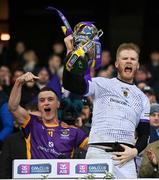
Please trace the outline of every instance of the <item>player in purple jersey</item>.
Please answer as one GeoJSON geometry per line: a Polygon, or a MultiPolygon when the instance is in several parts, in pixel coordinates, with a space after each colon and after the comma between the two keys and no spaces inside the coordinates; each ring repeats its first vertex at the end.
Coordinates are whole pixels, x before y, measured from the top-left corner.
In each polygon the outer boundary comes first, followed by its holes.
{"type": "Polygon", "coordinates": [[[70,126],[65,123],[58,120],[57,112],[60,104],[57,96],[55,92],[50,88],[46,87],[40,90],[38,97],[38,109],[41,115],[39,116],[29,114],[27,110],[20,106],[21,94],[21,90],[24,83],[31,81],[37,80],[40,78],[30,73],[32,72],[27,72],[16,80],[9,99],[9,107],[12,113],[13,113],[17,120],[22,126],[25,137],[26,144],[27,150],[27,159],[47,159],[68,158],[72,158],[75,147],[86,148],[87,143],[88,139],[87,135],[83,131],[79,129],[74,126],[70,126]]]}

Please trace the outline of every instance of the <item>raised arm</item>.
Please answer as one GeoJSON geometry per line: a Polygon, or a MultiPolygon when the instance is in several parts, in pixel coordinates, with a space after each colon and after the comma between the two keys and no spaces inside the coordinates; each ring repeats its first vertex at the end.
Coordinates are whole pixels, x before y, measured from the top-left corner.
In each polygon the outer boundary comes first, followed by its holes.
{"type": "Polygon", "coordinates": [[[12,89],[9,100],[9,109],[13,114],[16,118],[17,120],[20,124],[24,124],[25,121],[29,116],[28,112],[24,108],[20,106],[21,94],[22,87],[24,83],[31,81],[33,81],[37,79],[39,79],[39,77],[35,76],[30,72],[28,72],[24,74],[18,78],[17,79],[12,89]]]}
{"type": "Polygon", "coordinates": [[[89,87],[88,79],[90,79],[91,78],[89,69],[91,67],[95,68],[99,67],[101,60],[101,45],[99,41],[100,36],[103,34],[103,30],[98,30],[92,22],[86,21],[87,22],[82,21],[84,22],[79,22],[74,28],[74,30],[71,35],[67,36],[64,40],[67,49],[67,53],[63,77],[63,84],[64,88],[74,93],[81,95],[87,94],[89,87]]]}
{"type": "MultiPolygon", "coordinates": [[[[80,72],[81,73],[75,73],[71,70],[69,71],[66,66],[68,61],[70,61],[70,59],[75,51],[74,50],[73,43],[73,39],[72,35],[68,35],[64,40],[67,49],[67,53],[65,61],[65,65],[63,73],[63,84],[64,88],[72,92],[77,94],[82,95],[86,93],[88,84],[86,79],[84,77],[84,73],[80,72]]],[[[79,66],[78,62],[83,61],[87,61],[86,58],[87,58],[86,55],[84,56],[79,56],[73,68],[77,71],[79,70],[79,66]]]]}

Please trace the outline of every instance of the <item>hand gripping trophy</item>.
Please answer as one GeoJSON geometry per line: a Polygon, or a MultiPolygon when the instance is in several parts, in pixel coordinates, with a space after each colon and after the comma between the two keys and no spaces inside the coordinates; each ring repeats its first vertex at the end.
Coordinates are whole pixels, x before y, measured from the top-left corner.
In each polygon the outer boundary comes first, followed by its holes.
{"type": "Polygon", "coordinates": [[[88,21],[80,22],[76,25],[75,26],[73,31],[71,27],[66,18],[59,10],[53,7],[48,7],[47,9],[54,12],[57,12],[64,24],[65,25],[61,27],[66,37],[72,35],[73,39],[73,47],[72,51],[67,54],[65,64],[66,62],[66,66],[67,71],[69,71],[74,74],[85,74],[85,76],[91,67],[97,69],[100,67],[101,61],[101,43],[99,42],[99,38],[103,35],[103,31],[100,29],[99,31],[93,23],[88,21]]]}

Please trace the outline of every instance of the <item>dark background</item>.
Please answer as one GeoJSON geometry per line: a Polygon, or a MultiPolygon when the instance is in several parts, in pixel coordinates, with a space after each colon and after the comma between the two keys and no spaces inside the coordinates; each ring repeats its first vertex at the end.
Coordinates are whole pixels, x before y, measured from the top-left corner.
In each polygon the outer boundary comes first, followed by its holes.
{"type": "Polygon", "coordinates": [[[109,48],[114,58],[115,51],[119,44],[123,42],[132,42],[136,43],[140,46],[141,50],[141,57],[142,61],[147,61],[149,52],[155,49],[159,49],[159,8],[157,5],[157,1],[148,0],[146,1],[141,0],[125,1],[109,0],[105,0],[93,2],[88,0],[82,1],[38,0],[9,0],[9,25],[11,37],[10,44],[12,48],[18,40],[24,41],[29,48],[32,48],[40,54],[38,55],[44,55],[48,52],[50,47],[54,40],[59,39],[63,40],[64,36],[60,26],[63,25],[61,20],[56,13],[51,13],[46,11],[45,9],[48,5],[53,6],[61,10],[68,20],[73,29],[74,25],[81,21],[95,21],[95,25],[100,29],[100,28],[105,32],[101,39],[103,49],[104,48],[109,48]]]}

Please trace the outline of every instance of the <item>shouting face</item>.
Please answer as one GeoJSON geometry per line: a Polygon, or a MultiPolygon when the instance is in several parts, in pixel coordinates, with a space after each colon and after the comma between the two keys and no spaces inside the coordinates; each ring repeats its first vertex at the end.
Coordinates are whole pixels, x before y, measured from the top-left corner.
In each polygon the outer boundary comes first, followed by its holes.
{"type": "Polygon", "coordinates": [[[127,49],[123,50],[119,53],[119,54],[115,63],[115,66],[118,70],[118,78],[123,81],[128,83],[132,83],[133,81],[134,76],[138,68],[139,68],[138,55],[134,50],[129,49],[125,50],[127,49]]]}
{"type": "Polygon", "coordinates": [[[57,97],[55,93],[51,91],[43,91],[39,93],[38,98],[38,106],[39,110],[41,113],[41,114],[43,121],[48,122],[48,121],[50,122],[54,122],[52,121],[57,120],[58,116],[57,118],[57,111],[59,107],[59,102],[57,97]]]}

